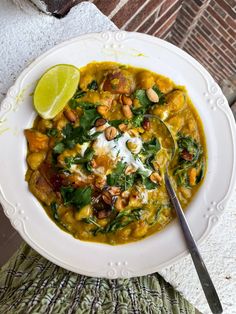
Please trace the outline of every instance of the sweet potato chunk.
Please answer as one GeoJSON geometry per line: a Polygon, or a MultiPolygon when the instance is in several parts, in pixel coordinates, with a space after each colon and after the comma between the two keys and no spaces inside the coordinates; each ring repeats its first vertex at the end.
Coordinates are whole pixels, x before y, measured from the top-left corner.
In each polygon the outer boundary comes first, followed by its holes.
{"type": "Polygon", "coordinates": [[[48,148],[49,139],[48,136],[37,131],[28,129],[24,131],[26,137],[29,145],[29,148],[30,152],[38,152],[43,150],[47,150],[48,148]]]}

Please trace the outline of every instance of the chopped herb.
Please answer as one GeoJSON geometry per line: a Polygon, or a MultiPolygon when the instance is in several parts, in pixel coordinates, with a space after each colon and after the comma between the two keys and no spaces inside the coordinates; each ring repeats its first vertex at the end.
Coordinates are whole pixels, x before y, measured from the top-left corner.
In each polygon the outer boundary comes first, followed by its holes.
{"type": "Polygon", "coordinates": [[[86,92],[82,90],[79,88],[78,88],[72,99],[77,99],[83,97],[86,93],[86,92]]]}
{"type": "Polygon", "coordinates": [[[135,116],[134,116],[131,121],[132,126],[135,127],[140,127],[143,121],[144,117],[142,114],[140,114],[135,116]]]}
{"type": "Polygon", "coordinates": [[[98,89],[98,85],[96,80],[94,80],[90,82],[87,87],[89,90],[97,90],[98,89]]]}
{"type": "Polygon", "coordinates": [[[70,187],[62,187],[61,190],[61,194],[63,199],[64,205],[70,204],[75,206],[78,210],[79,209],[91,203],[91,199],[92,191],[91,187],[86,187],[76,188],[78,189],[68,186],[70,187]]]}
{"type": "Polygon", "coordinates": [[[94,124],[97,119],[101,117],[101,116],[94,107],[93,109],[84,109],[84,112],[80,119],[80,126],[85,129],[90,129],[94,124]]]}
{"type": "Polygon", "coordinates": [[[65,147],[64,143],[60,142],[58,144],[57,142],[53,149],[53,152],[57,154],[60,154],[64,151],[65,147]]]}
{"type": "Polygon", "coordinates": [[[73,157],[74,156],[66,157],[64,160],[68,168],[70,168],[72,164],[81,164],[86,163],[92,160],[94,154],[94,150],[92,148],[88,147],[85,152],[83,157],[79,155],[75,155],[77,156],[73,157]]]}
{"type": "Polygon", "coordinates": [[[128,120],[110,120],[109,123],[110,125],[116,127],[117,128],[120,124],[125,123],[123,124],[128,124],[128,120]]]}
{"type": "Polygon", "coordinates": [[[59,217],[57,209],[58,209],[58,204],[56,202],[52,202],[50,205],[51,210],[53,219],[58,222],[59,221],[59,217]]]}
{"type": "Polygon", "coordinates": [[[80,107],[86,109],[92,109],[96,107],[97,105],[93,103],[89,102],[82,101],[78,101],[74,99],[71,99],[70,104],[71,109],[77,109],[75,108],[80,107]]]}
{"type": "Polygon", "coordinates": [[[46,136],[52,137],[56,137],[58,134],[58,130],[55,128],[50,128],[52,129],[47,129],[46,134],[48,135],[46,136]]]}

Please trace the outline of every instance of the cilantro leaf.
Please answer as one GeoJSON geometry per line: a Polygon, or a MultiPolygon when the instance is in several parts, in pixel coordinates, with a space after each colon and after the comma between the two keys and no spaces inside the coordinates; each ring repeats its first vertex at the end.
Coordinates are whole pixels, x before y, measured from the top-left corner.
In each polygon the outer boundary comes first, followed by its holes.
{"type": "Polygon", "coordinates": [[[97,90],[98,89],[98,85],[96,80],[94,80],[90,82],[87,86],[88,89],[91,90],[97,90]]]}
{"type": "Polygon", "coordinates": [[[65,147],[64,143],[60,142],[58,144],[57,142],[53,149],[53,152],[57,154],[60,154],[64,151],[65,147]]]}
{"type": "Polygon", "coordinates": [[[70,168],[72,164],[81,164],[86,163],[92,160],[94,154],[94,150],[92,148],[88,147],[85,152],[83,157],[79,155],[74,156],[76,157],[70,156],[71,157],[66,157],[65,160],[64,160],[68,168],[70,168]]]}
{"type": "Polygon", "coordinates": [[[158,139],[159,138],[154,137],[153,139],[148,142],[144,142],[143,145],[144,154],[149,156],[152,155],[156,154],[160,149],[161,147],[160,143],[158,139]]]}
{"type": "Polygon", "coordinates": [[[58,130],[55,128],[50,128],[49,130],[48,128],[46,132],[47,136],[52,137],[56,137],[58,134],[58,130]]]}
{"type": "Polygon", "coordinates": [[[84,110],[84,112],[80,119],[80,126],[85,129],[90,129],[94,124],[97,119],[101,117],[101,116],[94,107],[93,109],[88,109],[84,110]]]}
{"type": "Polygon", "coordinates": [[[68,186],[70,187],[62,187],[61,189],[61,193],[63,200],[64,205],[70,204],[75,206],[78,210],[79,209],[91,203],[91,199],[92,191],[91,187],[86,187],[76,188],[78,189],[68,186]]]}

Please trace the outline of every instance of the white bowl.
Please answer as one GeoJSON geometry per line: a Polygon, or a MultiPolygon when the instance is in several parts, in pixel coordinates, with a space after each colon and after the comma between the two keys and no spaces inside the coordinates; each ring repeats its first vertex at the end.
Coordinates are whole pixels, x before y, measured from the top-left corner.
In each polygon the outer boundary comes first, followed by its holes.
{"type": "Polygon", "coordinates": [[[208,167],[205,179],[197,194],[187,209],[186,215],[195,239],[199,242],[207,236],[218,221],[219,216],[224,209],[232,191],[235,181],[235,153],[236,135],[234,119],[227,102],[219,87],[208,72],[195,60],[185,52],[163,40],[143,34],[122,32],[106,32],[102,33],[84,35],[61,44],[45,53],[25,69],[11,88],[1,106],[0,113],[0,145],[1,149],[0,160],[1,169],[0,186],[0,200],[4,208],[5,213],[14,227],[28,244],[46,258],[67,269],[84,275],[110,278],[138,276],[148,274],[159,270],[187,254],[186,248],[180,228],[176,220],[170,224],[162,231],[135,243],[116,246],[80,241],[60,229],[56,225],[48,216],[38,201],[29,191],[24,178],[27,167],[25,159],[27,148],[23,130],[32,126],[33,121],[36,115],[33,108],[31,94],[39,77],[49,68],[56,64],[68,63],[80,67],[92,61],[114,61],[139,67],[143,67],[172,78],[178,84],[186,86],[190,96],[202,119],[206,136],[208,153],[208,167]]]}

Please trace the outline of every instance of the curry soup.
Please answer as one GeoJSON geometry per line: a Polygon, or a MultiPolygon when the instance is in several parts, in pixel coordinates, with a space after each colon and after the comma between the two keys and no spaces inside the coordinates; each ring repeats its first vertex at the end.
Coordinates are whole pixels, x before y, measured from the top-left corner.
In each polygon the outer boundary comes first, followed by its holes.
{"type": "Polygon", "coordinates": [[[41,203],[50,217],[60,227],[80,240],[117,244],[135,241],[161,230],[174,218],[175,214],[168,197],[163,178],[166,165],[171,159],[171,144],[159,120],[163,121],[170,130],[176,143],[176,154],[169,166],[169,174],[181,204],[184,208],[189,204],[204,178],[206,161],[206,147],[202,123],[184,87],[176,86],[172,80],[151,71],[111,62],[93,62],[81,69],[81,79],[76,93],[63,110],[54,119],[48,120],[37,117],[32,128],[25,130],[28,146],[27,162],[29,167],[26,174],[30,190],[41,203]],[[155,115],[160,119],[144,117],[148,113],[155,115]]]}

